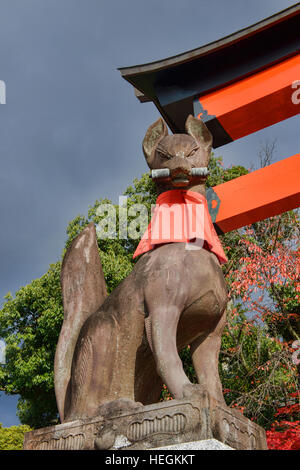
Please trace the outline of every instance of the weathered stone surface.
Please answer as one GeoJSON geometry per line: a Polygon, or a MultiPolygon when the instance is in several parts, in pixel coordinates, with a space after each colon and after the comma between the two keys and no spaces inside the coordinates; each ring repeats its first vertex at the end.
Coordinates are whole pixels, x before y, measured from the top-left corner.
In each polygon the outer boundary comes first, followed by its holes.
{"type": "MultiPolygon", "coordinates": [[[[59,338],[56,350],[54,367],[55,387],[56,399],[61,421],[63,421],[66,411],[66,405],[69,406],[69,385],[71,374],[71,368],[74,351],[80,330],[89,315],[100,307],[107,295],[106,284],[98,251],[97,238],[94,224],[90,223],[75,239],[67,251],[64,258],[61,271],[61,282],[64,313],[64,319],[59,338]]],[[[83,346],[85,350],[88,346],[87,342],[83,346]]]]}
{"type": "Polygon", "coordinates": [[[199,450],[236,450],[231,447],[226,445],[215,439],[206,439],[208,440],[196,441],[191,441],[191,442],[174,445],[166,446],[150,449],[151,450],[158,450],[156,451],[163,450],[199,450]]]}
{"type": "Polygon", "coordinates": [[[63,449],[78,450],[82,449],[97,450],[109,449],[114,450],[131,450],[150,449],[211,439],[215,439],[235,449],[246,450],[267,449],[264,429],[260,427],[246,418],[237,411],[226,407],[208,395],[205,390],[198,390],[198,394],[190,399],[172,400],[146,406],[139,406],[128,411],[121,410],[108,413],[93,419],[79,420],[30,432],[25,435],[24,449],[31,450],[40,450],[63,449]]]}

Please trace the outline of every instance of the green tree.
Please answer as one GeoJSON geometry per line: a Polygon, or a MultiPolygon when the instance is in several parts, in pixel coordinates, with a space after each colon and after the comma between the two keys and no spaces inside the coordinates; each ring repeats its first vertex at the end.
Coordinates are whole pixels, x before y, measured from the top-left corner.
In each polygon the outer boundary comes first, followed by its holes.
{"type": "Polygon", "coordinates": [[[287,402],[291,393],[295,392],[297,385],[297,377],[295,373],[295,368],[291,367],[291,355],[280,338],[271,334],[267,324],[250,315],[244,304],[235,303],[231,301],[228,306],[227,313],[227,324],[223,334],[219,365],[219,370],[225,399],[228,405],[236,408],[249,418],[268,429],[276,419],[277,407],[287,402]]]}
{"type": "Polygon", "coordinates": [[[48,272],[40,278],[33,281],[28,285],[19,289],[14,298],[9,294],[5,297],[5,302],[0,314],[0,336],[6,341],[6,363],[0,366],[0,389],[9,394],[17,394],[21,397],[18,403],[18,414],[21,422],[34,427],[41,427],[54,421],[57,416],[55,398],[53,394],[53,368],[55,349],[63,317],[60,284],[60,262],[50,266],[48,272]]]}
{"type": "Polygon", "coordinates": [[[29,426],[25,425],[13,426],[6,428],[3,427],[1,422],[0,425],[0,450],[22,450],[23,446],[24,434],[32,429],[29,426]]]}

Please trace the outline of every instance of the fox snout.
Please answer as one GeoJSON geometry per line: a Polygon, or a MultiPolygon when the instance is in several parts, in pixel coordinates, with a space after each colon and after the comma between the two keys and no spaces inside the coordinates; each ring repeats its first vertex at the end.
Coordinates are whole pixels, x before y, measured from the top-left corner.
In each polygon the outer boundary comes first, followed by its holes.
{"type": "Polygon", "coordinates": [[[166,166],[169,171],[169,177],[171,181],[174,186],[188,185],[190,183],[192,176],[192,168],[188,161],[184,157],[180,156],[175,156],[168,161],[166,166]]]}
{"type": "Polygon", "coordinates": [[[171,182],[174,187],[181,187],[188,186],[194,179],[201,180],[205,180],[209,173],[207,167],[192,167],[179,165],[172,168],[168,168],[156,169],[151,171],[151,177],[154,181],[159,182],[171,182]]]}

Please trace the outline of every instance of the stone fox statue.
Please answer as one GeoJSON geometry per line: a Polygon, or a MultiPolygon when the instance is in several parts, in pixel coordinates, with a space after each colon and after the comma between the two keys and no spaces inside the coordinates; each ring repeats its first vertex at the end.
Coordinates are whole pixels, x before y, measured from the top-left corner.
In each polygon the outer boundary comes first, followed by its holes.
{"type": "MultiPolygon", "coordinates": [[[[207,389],[211,396],[224,404],[222,389],[218,372],[218,359],[222,332],[226,319],[227,290],[219,261],[215,253],[207,249],[187,250],[184,242],[163,243],[147,251],[140,257],[128,277],[108,296],[97,247],[95,227],[90,223],[72,243],[64,258],[61,277],[63,300],[65,316],[56,352],[55,363],[55,388],[61,422],[100,416],[107,403],[122,403],[128,406],[140,406],[158,402],[162,385],[166,384],[174,398],[179,399],[190,396],[198,391],[200,386],[191,384],[184,371],[178,351],[190,344],[193,363],[199,384],[207,389]]],[[[143,142],[143,149],[146,160],[153,174],[159,174],[152,170],[166,170],[160,174],[168,176],[157,179],[157,194],[183,188],[205,197],[206,168],[210,159],[212,136],[202,121],[190,116],[186,122],[186,134],[169,135],[164,121],[160,118],[148,129],[143,142]]]]}

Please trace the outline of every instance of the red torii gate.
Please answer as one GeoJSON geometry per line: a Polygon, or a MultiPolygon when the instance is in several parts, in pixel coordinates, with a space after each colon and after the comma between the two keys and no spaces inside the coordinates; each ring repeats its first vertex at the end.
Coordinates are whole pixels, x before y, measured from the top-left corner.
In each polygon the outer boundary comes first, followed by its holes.
{"type": "MultiPolygon", "coordinates": [[[[213,147],[216,148],[295,115],[300,112],[300,3],[291,7],[247,28],[205,46],[176,56],[151,63],[119,69],[123,77],[133,85],[137,97],[141,102],[152,101],[173,132],[184,132],[184,123],[190,113],[204,121],[213,135],[213,147]]],[[[213,220],[218,231],[224,233],[295,208],[300,207],[300,153],[266,167],[217,186],[207,195],[213,220]]]]}

